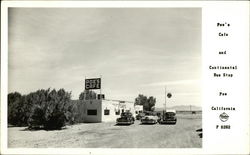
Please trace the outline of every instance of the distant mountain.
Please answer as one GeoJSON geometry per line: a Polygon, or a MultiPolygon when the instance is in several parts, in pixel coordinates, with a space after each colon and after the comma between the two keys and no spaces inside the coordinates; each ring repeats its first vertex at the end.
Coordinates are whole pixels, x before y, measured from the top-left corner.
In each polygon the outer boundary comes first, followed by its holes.
{"type": "MultiPolygon", "coordinates": [[[[177,106],[167,107],[167,109],[175,109],[177,111],[190,111],[190,109],[193,111],[198,111],[202,110],[202,107],[191,105],[192,106],[188,105],[179,105],[177,106]]],[[[155,108],[155,111],[160,111],[164,110],[163,106],[162,108],[155,108]]]]}

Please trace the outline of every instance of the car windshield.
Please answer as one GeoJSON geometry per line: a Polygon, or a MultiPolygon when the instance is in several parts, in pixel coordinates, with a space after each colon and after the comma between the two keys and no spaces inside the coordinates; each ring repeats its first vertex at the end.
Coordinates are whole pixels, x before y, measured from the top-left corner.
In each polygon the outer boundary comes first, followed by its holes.
{"type": "Polygon", "coordinates": [[[173,112],[167,112],[165,113],[167,117],[171,117],[175,116],[175,113],[173,112]]]}
{"type": "Polygon", "coordinates": [[[147,116],[155,116],[157,114],[153,112],[145,112],[144,114],[147,116]]]}
{"type": "Polygon", "coordinates": [[[121,113],[121,117],[125,117],[129,116],[129,113],[121,113]]]}

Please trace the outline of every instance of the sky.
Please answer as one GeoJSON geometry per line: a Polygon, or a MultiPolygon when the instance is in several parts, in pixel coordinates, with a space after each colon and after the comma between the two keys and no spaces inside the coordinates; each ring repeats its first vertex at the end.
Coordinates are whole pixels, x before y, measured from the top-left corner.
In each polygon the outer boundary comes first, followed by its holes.
{"type": "MultiPolygon", "coordinates": [[[[197,8],[11,8],[9,11],[9,19],[8,82],[8,92],[18,91],[22,94],[26,94],[41,89],[53,88],[58,89],[63,88],[67,91],[71,91],[72,95],[72,99],[78,99],[79,95],[84,89],[84,79],[89,78],[102,77],[102,91],[107,99],[114,99],[130,101],[134,101],[138,94],[156,97],[156,107],[162,107],[165,100],[164,95],[165,89],[172,94],[172,98],[167,99],[167,106],[186,105],[191,105],[201,106],[201,89],[200,85],[201,79],[201,9],[197,8]]],[[[95,92],[99,93],[99,89],[95,92]]]]}

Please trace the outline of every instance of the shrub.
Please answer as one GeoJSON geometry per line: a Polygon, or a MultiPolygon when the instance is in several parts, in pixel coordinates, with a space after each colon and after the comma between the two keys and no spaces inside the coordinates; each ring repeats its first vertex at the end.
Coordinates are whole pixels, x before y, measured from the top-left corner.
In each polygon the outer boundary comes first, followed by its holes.
{"type": "Polygon", "coordinates": [[[47,120],[46,120],[44,124],[44,128],[48,130],[60,129],[64,126],[65,126],[66,119],[65,114],[61,111],[58,110],[54,110],[49,116],[47,120]]]}
{"type": "Polygon", "coordinates": [[[56,91],[54,88],[53,90],[47,89],[48,90],[41,89],[23,96],[20,93],[16,92],[8,94],[8,123],[17,126],[22,126],[27,125],[31,128],[40,128],[42,127],[49,130],[52,129],[59,129],[63,127],[68,122],[72,124],[75,122],[74,119],[76,110],[75,110],[73,105],[71,101],[71,93],[67,92],[63,89],[56,91]]]}
{"type": "Polygon", "coordinates": [[[42,128],[44,125],[45,119],[44,115],[45,117],[44,111],[40,106],[36,105],[33,108],[32,112],[28,120],[29,129],[30,128],[36,129],[38,128],[42,128]]]}
{"type": "Polygon", "coordinates": [[[23,96],[19,93],[17,92],[12,93],[8,94],[8,124],[11,124],[17,126],[25,126],[27,125],[27,121],[29,117],[29,114],[30,108],[26,103],[25,96],[23,96]]]}
{"type": "Polygon", "coordinates": [[[65,113],[66,118],[66,122],[69,124],[73,124],[78,123],[77,119],[78,115],[77,102],[76,102],[72,100],[71,99],[70,103],[67,108],[66,115],[65,113]]]}
{"type": "Polygon", "coordinates": [[[13,125],[17,125],[18,123],[19,118],[18,117],[18,112],[17,108],[20,103],[21,98],[21,94],[17,92],[12,93],[8,94],[8,123],[13,125]]]}
{"type": "Polygon", "coordinates": [[[57,91],[54,88],[51,92],[50,89],[46,89],[48,90],[41,90],[32,95],[32,101],[35,101],[38,106],[34,108],[31,115],[30,116],[29,127],[31,128],[39,126],[43,126],[44,128],[48,130],[59,129],[64,126],[67,120],[66,118],[67,108],[70,103],[71,93],[66,92],[63,88],[57,91]]]}

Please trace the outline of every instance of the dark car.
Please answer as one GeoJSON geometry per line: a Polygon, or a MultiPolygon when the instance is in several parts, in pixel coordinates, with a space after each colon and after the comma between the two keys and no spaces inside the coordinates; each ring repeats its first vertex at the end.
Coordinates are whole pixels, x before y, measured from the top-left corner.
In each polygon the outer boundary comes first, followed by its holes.
{"type": "Polygon", "coordinates": [[[134,124],[135,119],[132,114],[131,112],[122,112],[119,118],[117,118],[116,123],[116,124],[121,125],[125,124],[128,125],[134,124]]]}
{"type": "Polygon", "coordinates": [[[176,115],[176,111],[174,110],[167,110],[167,111],[163,113],[163,114],[159,120],[159,123],[162,124],[176,124],[177,120],[176,115]]]}

